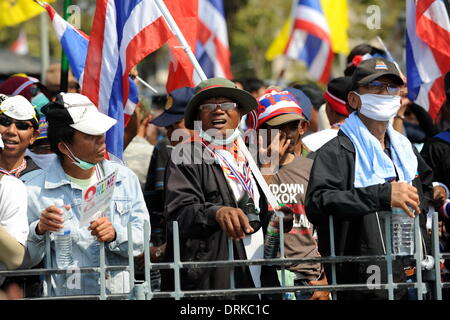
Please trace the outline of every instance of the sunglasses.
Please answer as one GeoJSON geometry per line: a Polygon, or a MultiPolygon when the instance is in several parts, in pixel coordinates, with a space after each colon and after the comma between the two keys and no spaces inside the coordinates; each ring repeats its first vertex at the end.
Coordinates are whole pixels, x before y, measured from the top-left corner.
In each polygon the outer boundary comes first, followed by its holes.
{"type": "Polygon", "coordinates": [[[393,95],[398,95],[400,92],[401,86],[394,84],[385,83],[380,81],[371,81],[367,86],[368,88],[373,90],[377,92],[377,93],[381,93],[385,90],[387,90],[388,94],[393,95]]]}
{"type": "Polygon", "coordinates": [[[17,129],[20,130],[24,131],[29,129],[29,128],[33,127],[33,125],[27,122],[23,121],[17,121],[10,118],[4,116],[0,116],[0,126],[8,127],[13,123],[14,123],[17,129]]]}
{"type": "Polygon", "coordinates": [[[218,107],[219,107],[223,110],[226,111],[235,110],[233,109],[237,108],[237,104],[233,102],[225,102],[227,103],[215,104],[214,103],[208,104],[203,104],[199,106],[199,108],[202,112],[204,110],[213,111],[218,107]]]}

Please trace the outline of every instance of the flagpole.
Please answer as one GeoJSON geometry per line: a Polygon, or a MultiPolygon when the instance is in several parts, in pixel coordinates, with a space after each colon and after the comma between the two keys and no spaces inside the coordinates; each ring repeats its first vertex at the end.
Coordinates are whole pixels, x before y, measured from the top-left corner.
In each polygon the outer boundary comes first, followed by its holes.
{"type": "Polygon", "coordinates": [[[41,73],[40,82],[44,84],[46,72],[49,66],[50,59],[49,54],[49,33],[46,12],[45,12],[40,15],[40,31],[41,35],[40,36],[41,58],[41,73]]]}
{"type": "Polygon", "coordinates": [[[202,81],[207,79],[207,77],[197,60],[192,50],[172,16],[170,12],[163,1],[164,0],[155,0],[156,4],[160,10],[167,23],[176,36],[180,43],[182,47],[188,56],[190,60],[194,67],[194,69],[197,73],[199,77],[202,81]]]}
{"type": "MultiPolygon", "coordinates": [[[[68,83],[69,63],[67,57],[64,51],[64,49],[62,49],[61,58],[61,69],[60,88],[60,92],[67,92],[68,88],[68,83]]],[[[68,12],[68,9],[71,4],[71,0],[65,0],[64,3],[63,19],[67,21],[69,16],[67,10],[68,12]]]]}
{"type": "Polygon", "coordinates": [[[394,63],[398,70],[401,76],[404,77],[404,75],[400,68],[400,67],[388,49],[385,45],[381,37],[377,36],[377,39],[381,45],[383,49],[386,53],[388,58],[389,59],[394,63]]]}

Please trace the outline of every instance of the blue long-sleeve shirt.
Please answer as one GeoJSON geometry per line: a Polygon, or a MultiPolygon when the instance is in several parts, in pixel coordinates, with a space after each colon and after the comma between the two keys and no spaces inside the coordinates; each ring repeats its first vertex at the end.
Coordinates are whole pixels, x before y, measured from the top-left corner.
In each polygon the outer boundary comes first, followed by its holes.
{"type": "MultiPolygon", "coordinates": [[[[82,197],[82,189],[68,179],[58,158],[54,163],[31,180],[27,182],[28,200],[28,217],[30,228],[27,245],[27,255],[25,265],[30,267],[39,263],[45,256],[45,235],[36,235],[36,228],[42,211],[48,207],[55,204],[55,199],[61,199],[72,208],[69,214],[69,220],[64,223],[71,225],[73,257],[78,267],[98,267],[100,262],[100,243],[92,235],[87,225],[79,227],[82,197]]],[[[134,257],[143,251],[143,231],[144,221],[149,221],[149,216],[137,176],[128,168],[119,164],[104,160],[100,164],[105,177],[116,170],[118,171],[112,201],[108,210],[104,215],[109,218],[116,232],[116,239],[112,242],[105,242],[106,262],[107,266],[128,265],[128,248],[127,223],[132,224],[133,251],[134,257]]],[[[72,270],[65,274],[52,275],[52,285],[49,289],[52,295],[98,294],[100,290],[99,273],[83,273],[75,274],[72,270]]],[[[125,271],[108,271],[106,278],[107,293],[125,293],[129,291],[129,273],[125,271]]],[[[46,268],[56,268],[56,259],[53,233],[50,237],[51,245],[51,266],[46,265],[46,259],[43,260],[46,268]]]]}

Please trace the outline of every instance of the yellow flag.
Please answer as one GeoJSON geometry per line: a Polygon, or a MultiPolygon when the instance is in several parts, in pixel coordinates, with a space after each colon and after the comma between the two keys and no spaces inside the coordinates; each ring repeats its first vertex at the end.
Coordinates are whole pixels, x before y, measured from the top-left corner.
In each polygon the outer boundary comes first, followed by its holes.
{"type": "MultiPolygon", "coordinates": [[[[328,23],[331,35],[330,34],[333,52],[337,53],[348,54],[349,50],[347,31],[349,25],[347,0],[321,0],[321,5],[328,23]]],[[[289,39],[292,23],[292,16],[285,23],[283,27],[275,39],[271,44],[265,54],[266,61],[271,61],[279,55],[283,54],[289,39]]]]}
{"type": "Polygon", "coordinates": [[[327,20],[329,27],[331,35],[331,40],[333,52],[346,55],[350,52],[349,48],[347,31],[349,26],[348,9],[347,0],[321,0],[321,5],[327,20]]]}
{"type": "MultiPolygon", "coordinates": [[[[44,11],[42,7],[32,0],[0,0],[0,28],[8,26],[13,26],[23,22],[34,17],[44,11]]],[[[50,0],[48,2],[52,2],[55,0],[50,0]]]]}

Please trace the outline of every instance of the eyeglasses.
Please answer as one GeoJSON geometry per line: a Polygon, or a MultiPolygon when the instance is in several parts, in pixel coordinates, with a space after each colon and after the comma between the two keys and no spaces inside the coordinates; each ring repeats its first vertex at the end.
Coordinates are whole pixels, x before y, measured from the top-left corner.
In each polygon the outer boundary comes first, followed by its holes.
{"type": "Polygon", "coordinates": [[[374,91],[379,94],[381,93],[385,90],[387,90],[388,94],[393,95],[398,95],[400,92],[401,86],[394,84],[386,83],[379,81],[372,81],[366,86],[370,89],[374,91]]]}
{"type": "Polygon", "coordinates": [[[234,109],[237,108],[237,104],[233,102],[224,102],[226,103],[216,104],[213,103],[209,104],[203,104],[199,106],[199,108],[202,112],[204,110],[213,111],[218,107],[225,111],[229,111],[234,109]]]}
{"type": "Polygon", "coordinates": [[[8,127],[13,123],[14,123],[17,129],[20,130],[24,131],[30,129],[28,128],[33,127],[33,125],[27,122],[23,121],[17,121],[5,116],[0,116],[0,126],[8,127]]]}

